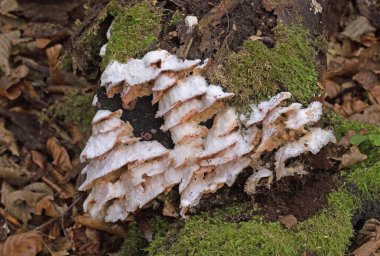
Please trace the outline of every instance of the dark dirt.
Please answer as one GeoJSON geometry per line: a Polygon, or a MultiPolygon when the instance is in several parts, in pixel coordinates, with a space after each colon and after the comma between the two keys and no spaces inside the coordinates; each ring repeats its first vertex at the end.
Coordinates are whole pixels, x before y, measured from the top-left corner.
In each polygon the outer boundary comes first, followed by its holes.
{"type": "MultiPolygon", "coordinates": [[[[163,118],[155,118],[155,115],[158,110],[158,104],[152,106],[151,102],[152,100],[152,96],[145,96],[147,97],[138,98],[134,110],[124,110],[121,119],[124,121],[129,121],[132,125],[134,129],[134,136],[143,138],[141,140],[156,140],[161,143],[167,148],[173,148],[173,143],[170,136],[169,132],[161,132],[160,127],[163,123],[163,118]]],[[[122,108],[121,100],[119,93],[112,98],[108,98],[105,92],[105,88],[100,88],[97,93],[98,98],[100,103],[100,109],[106,109],[111,111],[115,111],[122,108]]]]}
{"type": "Polygon", "coordinates": [[[273,29],[276,24],[276,17],[270,12],[268,12],[263,9],[259,0],[250,1],[242,0],[234,9],[227,11],[221,19],[210,23],[201,30],[197,28],[191,34],[187,33],[187,28],[184,24],[168,25],[168,22],[174,13],[179,7],[185,15],[196,15],[200,22],[202,18],[207,19],[207,12],[217,5],[217,1],[212,1],[207,4],[203,1],[168,1],[164,8],[168,9],[164,28],[161,40],[161,48],[175,53],[181,55],[181,46],[186,45],[192,37],[192,43],[187,55],[183,56],[192,59],[201,58],[201,59],[213,57],[223,45],[233,51],[237,51],[246,39],[260,31],[264,37],[273,38],[273,29]]]}
{"type": "Polygon", "coordinates": [[[293,215],[300,221],[305,220],[313,215],[313,214],[327,205],[327,194],[333,190],[337,185],[337,177],[333,174],[326,172],[322,172],[318,174],[313,174],[301,179],[300,177],[288,177],[278,182],[269,190],[265,189],[256,195],[255,200],[265,211],[265,219],[269,221],[277,220],[279,216],[293,215]]]}

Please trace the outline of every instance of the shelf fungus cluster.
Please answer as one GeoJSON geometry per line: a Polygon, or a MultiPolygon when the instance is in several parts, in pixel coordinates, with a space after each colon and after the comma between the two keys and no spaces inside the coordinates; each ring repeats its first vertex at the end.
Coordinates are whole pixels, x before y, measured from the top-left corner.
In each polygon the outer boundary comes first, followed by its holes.
{"type": "Polygon", "coordinates": [[[156,141],[141,141],[132,135],[133,127],[127,122],[123,122],[120,118],[122,111],[99,110],[92,121],[93,131],[81,156],[81,160],[87,164],[83,171],[87,178],[79,189],[91,191],[83,207],[92,217],[112,222],[126,219],[129,215],[146,206],[161,194],[169,191],[177,185],[180,196],[181,215],[186,213],[187,209],[197,205],[204,194],[213,193],[225,185],[231,186],[240,172],[250,166],[253,170],[252,176],[247,180],[245,188],[247,193],[255,193],[258,186],[269,186],[274,180],[278,180],[285,176],[307,173],[301,163],[294,160],[290,165],[288,159],[296,159],[299,155],[309,152],[316,154],[322,147],[335,140],[332,131],[311,126],[321,118],[322,108],[320,102],[314,102],[304,109],[300,103],[283,104],[292,95],[288,92],[282,92],[268,100],[252,106],[252,113],[248,116],[238,116],[234,108],[228,106],[227,101],[235,95],[224,91],[220,86],[209,84],[201,74],[208,62],[203,63],[199,60],[181,60],[163,50],[148,52],[142,59],[132,59],[125,63],[114,61],[108,65],[101,77],[101,85],[106,87],[107,94],[110,98],[116,93],[120,94],[124,108],[131,108],[138,97],[153,95],[152,104],[158,104],[157,118],[162,117],[164,122],[160,129],[170,132],[174,148],[168,149],[156,141]],[[261,159],[262,153],[275,151],[273,163],[266,163],[261,159]],[[212,126],[208,129],[203,123],[213,118],[212,126]]]}

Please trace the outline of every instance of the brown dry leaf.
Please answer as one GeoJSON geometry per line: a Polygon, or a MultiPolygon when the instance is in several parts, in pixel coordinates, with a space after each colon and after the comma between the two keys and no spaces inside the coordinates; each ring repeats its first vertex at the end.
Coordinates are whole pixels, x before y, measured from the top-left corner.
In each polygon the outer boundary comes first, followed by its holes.
{"type": "Polygon", "coordinates": [[[328,97],[332,98],[339,94],[340,93],[342,89],[340,85],[331,80],[328,79],[324,81],[324,88],[325,92],[328,97]]]}
{"type": "Polygon", "coordinates": [[[36,203],[40,198],[44,196],[44,194],[40,193],[34,193],[30,191],[20,190],[16,191],[15,191],[8,193],[5,197],[5,208],[7,212],[14,216],[25,224],[31,219],[31,213],[33,212],[33,208],[36,203]]]}
{"type": "Polygon", "coordinates": [[[45,38],[37,38],[36,40],[36,44],[37,48],[42,49],[44,49],[51,41],[51,39],[45,38]]]}
{"type": "Polygon", "coordinates": [[[165,198],[164,203],[163,210],[163,214],[164,216],[177,217],[179,216],[178,212],[179,212],[174,203],[170,198],[165,198]]]}
{"type": "Polygon", "coordinates": [[[353,255],[356,256],[363,256],[378,255],[378,251],[380,248],[380,223],[378,220],[374,219],[371,219],[367,220],[363,227],[359,232],[360,236],[359,234],[358,240],[365,241],[361,246],[354,251],[353,250],[353,255]]]}
{"type": "Polygon", "coordinates": [[[16,141],[11,132],[5,128],[5,123],[3,119],[0,119],[0,152],[2,151],[1,148],[1,147],[5,147],[5,149],[8,149],[13,155],[20,156],[18,148],[16,141]]]}
{"type": "Polygon", "coordinates": [[[59,144],[57,139],[53,137],[48,139],[47,144],[47,149],[49,153],[53,158],[53,165],[57,166],[61,171],[66,172],[71,170],[72,166],[68,153],[64,147],[59,144]]]}
{"type": "Polygon", "coordinates": [[[370,96],[372,97],[375,102],[375,103],[380,104],[380,85],[375,85],[377,86],[372,87],[369,91],[370,96]]]}
{"type": "Polygon", "coordinates": [[[354,41],[359,42],[361,42],[361,36],[370,32],[374,32],[376,29],[372,26],[368,20],[368,19],[363,16],[359,16],[349,24],[347,26],[341,34],[349,38],[354,41]]]}
{"type": "Polygon", "coordinates": [[[328,67],[328,71],[325,78],[328,79],[337,76],[345,74],[349,74],[356,73],[359,65],[359,60],[354,58],[350,59],[338,56],[335,56],[329,63],[328,67]]]}
{"type": "Polygon", "coordinates": [[[288,215],[284,216],[281,216],[279,217],[279,221],[288,229],[292,229],[296,226],[298,222],[296,217],[293,215],[288,215]]]}
{"type": "Polygon", "coordinates": [[[31,219],[31,213],[33,213],[35,204],[43,197],[52,193],[45,192],[46,188],[42,189],[41,183],[34,183],[24,187],[24,190],[20,190],[12,191],[12,187],[11,187],[3,181],[1,192],[2,196],[2,202],[5,206],[6,211],[15,217],[20,220],[25,224],[31,219]]]}
{"type": "Polygon", "coordinates": [[[4,155],[0,157],[0,178],[5,180],[12,184],[18,184],[18,185],[26,183],[32,176],[32,175],[26,168],[15,163],[4,155]]]}
{"type": "Polygon", "coordinates": [[[365,90],[370,90],[375,84],[379,82],[378,75],[377,75],[371,71],[367,70],[365,70],[361,71],[353,76],[353,80],[357,81],[365,90]]]}
{"type": "Polygon", "coordinates": [[[83,134],[79,131],[78,127],[74,125],[70,125],[68,128],[70,133],[71,139],[72,144],[76,145],[82,143],[82,144],[84,143],[84,139],[83,134]]]}
{"type": "Polygon", "coordinates": [[[9,61],[10,53],[11,55],[12,40],[16,39],[20,37],[20,31],[11,31],[4,33],[0,34],[0,68],[4,73],[7,77],[10,73],[11,69],[9,61]]]}
{"type": "Polygon", "coordinates": [[[368,107],[368,104],[358,99],[352,98],[351,93],[349,93],[343,96],[343,104],[341,105],[336,103],[334,106],[334,111],[337,113],[342,115],[346,117],[350,116],[356,113],[358,113],[362,111],[368,107]]]}
{"type": "Polygon", "coordinates": [[[100,239],[100,233],[96,230],[90,228],[82,227],[75,227],[73,228],[72,228],[67,231],[69,239],[71,243],[71,250],[78,254],[75,255],[99,255],[100,253],[101,246],[100,239]]]}
{"type": "Polygon", "coordinates": [[[140,229],[144,235],[144,236],[148,242],[151,242],[153,239],[153,234],[152,227],[148,220],[143,218],[142,219],[138,219],[137,221],[140,229]]]}
{"type": "Polygon", "coordinates": [[[361,153],[358,147],[356,146],[351,146],[349,150],[341,157],[336,159],[341,161],[339,168],[347,168],[352,166],[357,163],[365,160],[366,158],[367,160],[367,155],[361,153]]]}
{"type": "Polygon", "coordinates": [[[122,238],[126,238],[127,234],[123,227],[120,225],[113,223],[108,223],[101,221],[92,219],[90,216],[86,215],[77,215],[79,216],[75,216],[75,221],[77,225],[81,225],[98,230],[104,231],[122,238]]]}
{"type": "Polygon", "coordinates": [[[6,116],[11,122],[8,128],[13,134],[17,141],[29,149],[38,149],[44,152],[45,148],[45,143],[51,132],[44,124],[41,124],[39,117],[24,111],[20,112],[6,110],[4,109],[0,109],[0,115],[6,116]]]}
{"type": "Polygon", "coordinates": [[[25,65],[21,65],[16,68],[12,70],[8,76],[4,76],[0,78],[0,96],[6,98],[10,100],[13,100],[19,97],[21,94],[22,89],[24,85],[25,84],[21,82],[21,79],[26,77],[29,73],[29,68],[25,65]]]}
{"type": "Polygon", "coordinates": [[[43,249],[44,246],[42,236],[38,233],[34,231],[28,231],[30,232],[16,234],[11,236],[7,238],[4,242],[0,243],[0,255],[21,256],[34,256],[43,249]]]}
{"type": "Polygon", "coordinates": [[[46,215],[52,217],[56,217],[60,216],[61,213],[58,210],[55,204],[54,203],[54,197],[49,195],[42,198],[37,202],[35,206],[34,213],[38,215],[41,215],[43,210],[44,210],[46,215]]]}
{"type": "Polygon", "coordinates": [[[63,80],[60,73],[58,69],[58,59],[62,49],[62,45],[58,44],[55,45],[47,49],[46,52],[48,60],[49,67],[51,79],[54,84],[61,84],[63,80]]]}
{"type": "Polygon", "coordinates": [[[45,163],[46,159],[45,158],[41,153],[36,150],[31,150],[32,159],[33,163],[34,163],[43,170],[45,167],[45,163]]]}
{"type": "Polygon", "coordinates": [[[369,124],[373,124],[379,126],[380,126],[380,105],[371,105],[371,106],[364,110],[363,113],[364,114],[355,114],[348,118],[351,120],[352,120],[369,124]]]}

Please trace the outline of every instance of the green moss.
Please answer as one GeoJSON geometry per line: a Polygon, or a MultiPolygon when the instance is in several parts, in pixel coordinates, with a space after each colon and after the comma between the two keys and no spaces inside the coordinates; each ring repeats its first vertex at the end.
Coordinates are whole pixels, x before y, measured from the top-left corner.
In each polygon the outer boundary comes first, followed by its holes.
{"type": "Polygon", "coordinates": [[[72,56],[70,52],[66,52],[60,59],[59,64],[58,62],[59,69],[64,71],[67,72],[71,72],[72,70],[73,61],[72,60],[72,56]]]}
{"type": "MultiPolygon", "coordinates": [[[[145,237],[143,233],[136,222],[130,222],[128,228],[128,232],[127,237],[123,243],[122,247],[117,255],[120,256],[130,256],[145,255],[147,254],[144,249],[148,246],[148,242],[145,237]]],[[[156,240],[162,239],[169,228],[170,227],[170,223],[168,219],[161,216],[154,216],[148,220],[152,233],[153,238],[156,240]]]]}
{"type": "Polygon", "coordinates": [[[314,42],[306,30],[299,26],[295,25],[287,26],[283,25],[279,25],[275,28],[276,44],[274,48],[269,48],[259,41],[246,41],[239,52],[230,54],[223,62],[223,73],[216,72],[214,79],[221,83],[230,91],[235,93],[233,104],[240,110],[245,110],[240,106],[247,106],[251,103],[257,103],[262,100],[267,99],[280,91],[288,91],[292,93],[295,100],[305,104],[313,100],[313,96],[320,90],[317,84],[318,72],[315,59],[316,53],[313,47],[314,42]]]}
{"type": "Polygon", "coordinates": [[[144,236],[141,230],[136,222],[130,222],[128,226],[128,230],[127,237],[124,241],[122,246],[120,250],[117,254],[117,256],[128,256],[143,255],[142,250],[143,248],[147,246],[147,241],[144,236]]]}
{"type": "Polygon", "coordinates": [[[279,222],[266,222],[259,216],[253,217],[250,221],[237,223],[226,221],[226,217],[237,214],[239,211],[246,213],[246,208],[227,207],[227,209],[217,210],[212,214],[202,214],[197,216],[193,216],[184,226],[179,233],[177,240],[170,248],[164,251],[163,240],[153,242],[149,248],[149,255],[263,255],[300,255],[306,250],[316,252],[320,255],[343,255],[346,248],[352,235],[353,231],[350,220],[353,212],[358,205],[354,197],[344,190],[340,190],[332,193],[329,197],[329,207],[324,210],[320,213],[304,222],[299,223],[294,231],[289,230],[282,227],[279,222]]]}
{"type": "Polygon", "coordinates": [[[185,16],[184,14],[177,10],[176,10],[174,14],[172,16],[168,23],[169,26],[178,24],[179,23],[184,20],[184,16],[185,16]]]}
{"type": "Polygon", "coordinates": [[[160,23],[161,19],[161,14],[158,10],[154,10],[147,2],[138,3],[130,7],[122,7],[114,2],[110,5],[110,12],[114,19],[111,30],[111,37],[107,45],[107,50],[102,62],[102,69],[112,60],[125,61],[129,58],[135,57],[139,57],[153,48],[156,48],[157,44],[156,39],[161,27],[160,23]]]}
{"type": "Polygon", "coordinates": [[[345,136],[346,135],[348,131],[352,130],[358,132],[362,131],[366,131],[367,133],[371,133],[376,134],[380,133],[380,128],[374,125],[368,124],[364,124],[356,121],[352,121],[345,118],[335,113],[331,112],[324,117],[324,118],[333,128],[334,129],[334,133],[338,140],[345,136]]]}
{"type": "MultiPolygon", "coordinates": [[[[379,154],[377,157],[377,162],[372,165],[368,163],[368,161],[359,164],[355,167],[353,171],[348,174],[348,180],[356,184],[362,194],[366,198],[380,198],[380,161],[379,154]]],[[[369,159],[370,162],[373,159],[369,159]]]]}
{"type": "Polygon", "coordinates": [[[91,106],[93,98],[93,93],[85,93],[79,89],[74,89],[66,94],[63,100],[57,102],[52,105],[47,109],[47,113],[51,116],[55,118],[62,118],[64,122],[68,124],[72,124],[76,125],[81,132],[86,136],[90,135],[91,131],[91,121],[95,113],[95,109],[91,106]]]}

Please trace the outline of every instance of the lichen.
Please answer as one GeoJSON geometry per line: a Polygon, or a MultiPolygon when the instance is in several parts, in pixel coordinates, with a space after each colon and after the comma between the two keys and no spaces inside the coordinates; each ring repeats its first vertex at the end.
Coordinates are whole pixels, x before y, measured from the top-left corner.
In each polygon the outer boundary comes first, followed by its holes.
{"type": "Polygon", "coordinates": [[[300,255],[305,251],[315,252],[319,255],[342,255],[345,251],[353,232],[350,220],[352,215],[358,204],[356,199],[344,190],[339,190],[329,195],[329,206],[313,217],[303,222],[299,223],[294,231],[288,230],[281,226],[279,222],[265,222],[262,216],[255,216],[249,221],[237,223],[229,221],[229,217],[248,212],[245,207],[230,206],[225,209],[218,209],[213,212],[192,217],[179,232],[176,240],[168,249],[164,240],[153,241],[147,250],[150,255],[300,255]]]}
{"type": "Polygon", "coordinates": [[[130,7],[122,7],[115,2],[111,2],[109,9],[111,14],[114,18],[111,30],[111,37],[107,45],[106,55],[103,58],[101,67],[103,68],[112,60],[117,60],[124,63],[128,58],[139,57],[151,49],[157,47],[157,36],[160,31],[161,27],[160,23],[161,19],[161,14],[159,10],[156,10],[146,2],[138,3],[130,7]]]}
{"type": "Polygon", "coordinates": [[[93,93],[86,93],[79,89],[75,89],[68,92],[62,100],[58,101],[52,105],[47,109],[47,113],[54,118],[59,118],[63,120],[67,124],[71,124],[76,125],[79,130],[87,137],[91,132],[91,121],[95,112],[94,108],[91,105],[93,98],[93,93]]]}
{"type": "Polygon", "coordinates": [[[305,104],[313,100],[314,95],[320,90],[317,84],[318,72],[315,57],[316,57],[315,42],[306,30],[298,25],[293,25],[287,26],[280,24],[274,29],[276,42],[274,48],[269,48],[259,41],[247,40],[237,53],[232,53],[228,56],[223,58],[221,71],[212,72],[210,76],[213,82],[219,82],[230,91],[236,94],[233,103],[239,110],[245,111],[250,103],[257,103],[262,100],[266,99],[280,91],[288,91],[292,93],[295,100],[305,104]]]}

